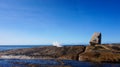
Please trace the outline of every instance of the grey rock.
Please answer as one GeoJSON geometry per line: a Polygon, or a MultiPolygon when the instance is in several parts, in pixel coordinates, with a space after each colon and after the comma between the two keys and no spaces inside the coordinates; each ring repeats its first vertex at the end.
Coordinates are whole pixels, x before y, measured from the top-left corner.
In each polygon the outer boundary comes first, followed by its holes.
{"type": "Polygon", "coordinates": [[[95,32],[92,37],[89,43],[91,43],[89,44],[93,46],[96,45],[101,44],[101,33],[99,32],[95,32]]]}

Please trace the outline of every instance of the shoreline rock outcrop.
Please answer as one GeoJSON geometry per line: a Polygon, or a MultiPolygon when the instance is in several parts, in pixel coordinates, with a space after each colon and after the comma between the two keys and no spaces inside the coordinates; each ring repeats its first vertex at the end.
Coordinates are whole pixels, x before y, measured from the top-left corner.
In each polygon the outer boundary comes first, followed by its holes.
{"type": "Polygon", "coordinates": [[[29,58],[29,59],[32,58],[30,59],[34,58],[47,59],[61,59],[74,60],[78,60],[79,56],[79,54],[84,52],[85,48],[85,46],[67,46],[61,47],[50,46],[46,47],[39,47],[31,48],[19,49],[4,51],[0,52],[1,57],[0,58],[9,58],[13,59],[14,57],[19,59],[22,58],[20,59],[27,57],[26,59],[29,58]]]}
{"type": "Polygon", "coordinates": [[[22,49],[18,49],[5,51],[1,51],[0,54],[0,59],[55,59],[64,60],[62,59],[67,60],[74,60],[83,61],[98,62],[105,62],[116,63],[120,63],[120,45],[96,45],[94,46],[72,46],[56,47],[53,46],[43,47],[28,48],[22,49]]]}
{"type": "Polygon", "coordinates": [[[120,44],[116,45],[116,44],[114,45],[113,43],[112,45],[106,44],[102,45],[101,42],[101,33],[94,33],[90,41],[90,45],[88,46],[79,46],[81,45],[75,46],[68,46],[58,47],[54,46],[38,47],[31,48],[17,49],[4,51],[0,51],[0,59],[57,59],[74,60],[83,61],[98,62],[105,62],[116,63],[120,63],[120,44]]]}
{"type": "Polygon", "coordinates": [[[99,63],[104,62],[116,63],[120,63],[120,45],[116,45],[118,46],[114,45],[110,46],[112,45],[97,45],[95,46],[87,46],[85,52],[84,52],[79,55],[79,59],[80,61],[84,61],[97,62],[101,62],[99,63]]]}

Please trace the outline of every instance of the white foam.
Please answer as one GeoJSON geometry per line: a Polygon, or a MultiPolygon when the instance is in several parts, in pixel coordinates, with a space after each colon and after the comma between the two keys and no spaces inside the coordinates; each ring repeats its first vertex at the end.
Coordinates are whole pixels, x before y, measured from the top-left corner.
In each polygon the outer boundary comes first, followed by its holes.
{"type": "Polygon", "coordinates": [[[30,57],[23,55],[16,56],[12,55],[2,55],[0,58],[9,59],[32,59],[32,57],[30,57]]]}
{"type": "Polygon", "coordinates": [[[53,46],[59,47],[63,47],[62,46],[61,44],[57,42],[53,42],[53,46]]]}

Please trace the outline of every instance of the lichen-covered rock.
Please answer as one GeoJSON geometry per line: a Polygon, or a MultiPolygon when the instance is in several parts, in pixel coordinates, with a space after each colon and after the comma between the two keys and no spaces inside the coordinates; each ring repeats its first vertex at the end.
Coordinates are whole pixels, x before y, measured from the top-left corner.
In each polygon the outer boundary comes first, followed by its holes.
{"type": "Polygon", "coordinates": [[[97,32],[95,32],[92,37],[89,43],[91,44],[89,45],[93,45],[92,46],[97,44],[101,44],[101,33],[97,32]]]}

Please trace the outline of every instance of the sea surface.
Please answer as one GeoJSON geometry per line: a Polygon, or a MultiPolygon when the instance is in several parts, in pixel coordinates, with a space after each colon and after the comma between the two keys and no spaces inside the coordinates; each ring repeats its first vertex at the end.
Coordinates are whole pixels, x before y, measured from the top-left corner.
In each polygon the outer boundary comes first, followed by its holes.
{"type": "MultiPolygon", "coordinates": [[[[27,60],[25,59],[20,59],[22,60],[16,59],[0,59],[0,67],[120,67],[120,64],[118,63],[114,64],[116,63],[98,63],[84,62],[72,60],[62,60],[58,61],[55,59],[41,60],[43,59],[33,59],[35,60],[31,59],[27,60]]],[[[41,46],[42,45],[19,45],[21,46],[15,45],[17,46],[13,45],[9,45],[5,46],[6,45],[1,45],[0,47],[0,51],[8,50],[13,49],[14,49],[29,48],[41,46]]]]}
{"type": "Polygon", "coordinates": [[[51,46],[49,45],[0,45],[0,51],[8,50],[15,49],[28,48],[36,47],[41,46],[51,46]]]}

